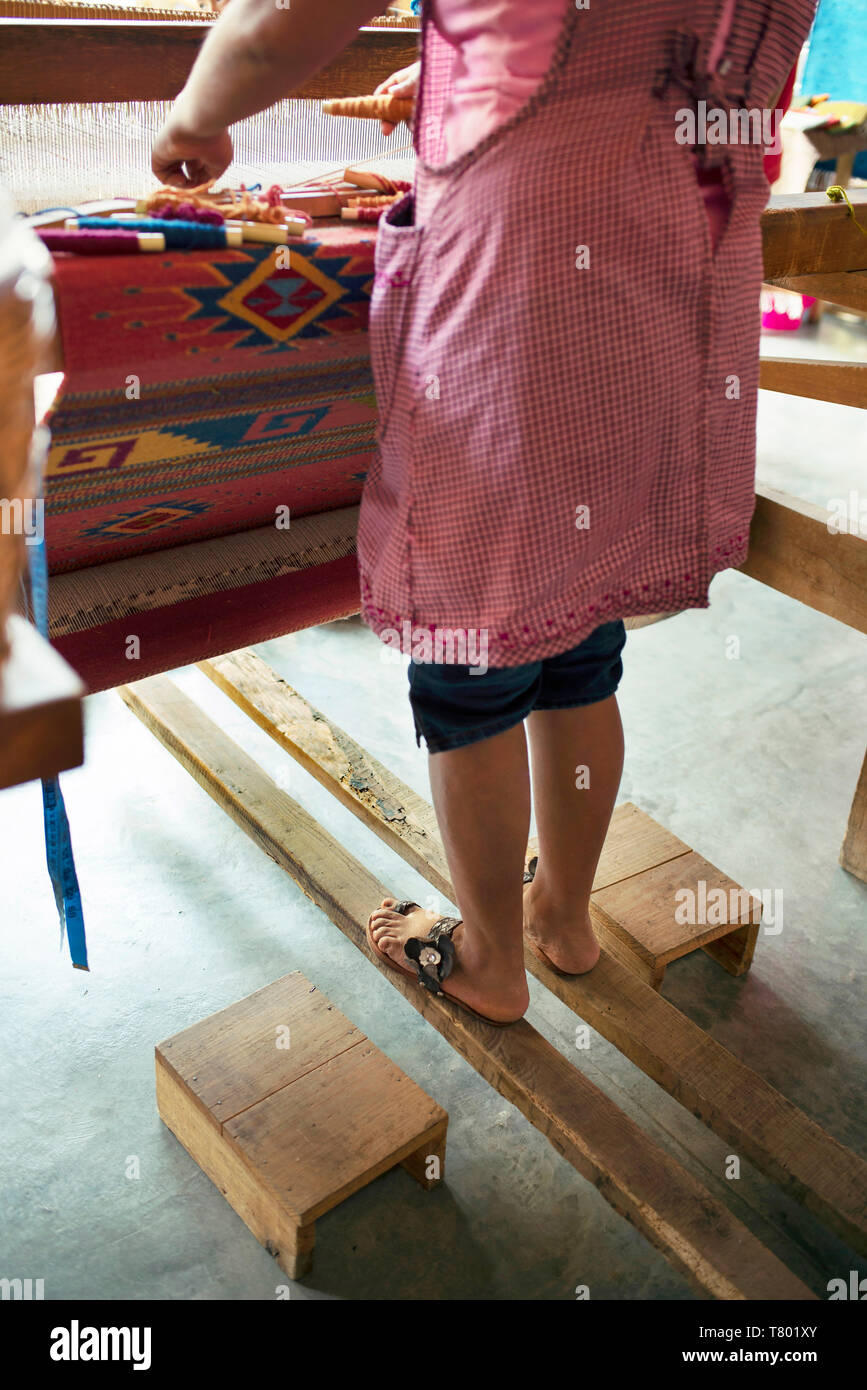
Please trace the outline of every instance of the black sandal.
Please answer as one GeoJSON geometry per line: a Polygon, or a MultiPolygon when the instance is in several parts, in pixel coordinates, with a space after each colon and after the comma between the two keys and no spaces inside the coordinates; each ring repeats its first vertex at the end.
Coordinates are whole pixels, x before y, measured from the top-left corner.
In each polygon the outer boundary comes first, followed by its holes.
{"type": "MultiPolygon", "coordinates": [[[[452,938],[455,928],[462,923],[462,919],[451,917],[440,917],[433,924],[426,938],[414,937],[408,939],[404,946],[405,955],[415,966],[415,971],[404,968],[378,948],[372,936],[370,919],[365,929],[370,948],[389,968],[417,981],[419,985],[435,995],[445,998],[481,1022],[496,1027],[508,1027],[521,1020],[502,1021],[494,1020],[480,1014],[454,996],[446,993],[440,985],[451,973],[455,958],[455,950],[452,938]]],[[[420,908],[419,904],[403,899],[390,909],[402,915],[420,908]]]]}

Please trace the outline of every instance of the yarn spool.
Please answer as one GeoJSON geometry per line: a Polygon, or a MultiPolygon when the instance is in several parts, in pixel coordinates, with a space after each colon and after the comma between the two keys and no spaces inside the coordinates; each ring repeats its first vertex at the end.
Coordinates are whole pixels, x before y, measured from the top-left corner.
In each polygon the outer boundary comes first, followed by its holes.
{"type": "Polygon", "coordinates": [[[14,218],[11,202],[0,187],[0,438],[4,442],[0,454],[0,681],[2,685],[2,666],[8,656],[7,620],[16,603],[21,574],[26,562],[26,533],[32,533],[32,499],[41,493],[41,485],[31,461],[31,444],[35,425],[34,380],[37,374],[48,369],[48,355],[55,328],[53,300],[49,283],[51,263],[47,250],[26,224],[14,218]]]}
{"type": "Polygon", "coordinates": [[[371,170],[353,169],[347,168],[344,175],[345,181],[357,187],[384,194],[392,194],[409,191],[413,185],[403,180],[395,179],[371,170]]]}
{"type": "Polygon", "coordinates": [[[326,100],[322,104],[322,109],[325,114],[355,118],[384,120],[395,124],[412,119],[414,104],[414,99],[385,95],[367,95],[359,97],[326,100]]]}
{"type": "Polygon", "coordinates": [[[224,225],[216,226],[204,223],[146,217],[116,218],[106,218],[83,216],[72,220],[76,229],[87,230],[158,232],[164,236],[166,248],[175,249],[217,249],[232,244],[234,239],[240,242],[240,234],[235,239],[228,233],[224,225]]]}
{"type": "Polygon", "coordinates": [[[346,206],[341,211],[341,220],[371,223],[377,223],[386,210],[384,206],[372,207],[352,207],[346,206]]]}
{"type": "Polygon", "coordinates": [[[36,234],[51,253],[63,252],[90,255],[123,254],[137,254],[143,250],[161,250],[165,248],[165,238],[160,234],[142,234],[131,231],[90,230],[82,231],[71,231],[55,229],[39,229],[36,234]]]}

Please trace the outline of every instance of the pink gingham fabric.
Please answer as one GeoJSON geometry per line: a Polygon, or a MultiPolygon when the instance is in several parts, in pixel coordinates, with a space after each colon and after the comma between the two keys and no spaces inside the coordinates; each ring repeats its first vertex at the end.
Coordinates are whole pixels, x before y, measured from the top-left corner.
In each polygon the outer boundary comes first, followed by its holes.
{"type": "Polygon", "coordinates": [[[380,417],[379,445],[363,492],[358,541],[363,617],[385,641],[403,629],[485,631],[490,666],[514,666],[569,650],[604,621],[708,605],[708,585],[715,572],[744,560],[753,508],[761,255],[759,220],[767,195],[760,143],[707,146],[706,161],[721,170],[731,210],[722,236],[714,247],[690,147],[676,142],[677,112],[701,99],[724,109],[769,107],[790,70],[813,19],[814,0],[737,0],[716,74],[707,69],[727,0],[623,0],[579,10],[568,0],[553,62],[542,84],[517,113],[456,160],[443,166],[442,109],[448,97],[454,52],[423,14],[421,82],[415,124],[417,167],[415,188],[379,222],[370,341],[380,417]]]}
{"type": "Polygon", "coordinates": [[[431,22],[453,50],[451,100],[442,113],[445,159],[455,159],[475,144],[481,136],[514,114],[533,93],[551,64],[562,23],[562,0],[473,0],[431,0],[431,22]]]}

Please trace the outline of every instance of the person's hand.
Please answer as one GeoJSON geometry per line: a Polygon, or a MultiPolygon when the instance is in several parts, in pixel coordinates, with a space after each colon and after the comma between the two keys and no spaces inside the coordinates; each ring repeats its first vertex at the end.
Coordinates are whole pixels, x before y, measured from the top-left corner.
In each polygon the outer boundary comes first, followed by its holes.
{"type": "MultiPolygon", "coordinates": [[[[417,62],[392,74],[375,88],[374,95],[388,95],[398,97],[415,97],[417,90],[421,64],[417,62]]],[[[381,121],[382,134],[386,136],[390,135],[395,128],[394,122],[381,121]]],[[[407,123],[412,127],[412,121],[407,123]]]]}
{"type": "Polygon", "coordinates": [[[171,113],[156,138],[152,150],[151,170],[163,185],[181,188],[192,188],[213,183],[226,169],[233,159],[233,145],[227,129],[205,136],[183,130],[174,119],[171,113]]]}

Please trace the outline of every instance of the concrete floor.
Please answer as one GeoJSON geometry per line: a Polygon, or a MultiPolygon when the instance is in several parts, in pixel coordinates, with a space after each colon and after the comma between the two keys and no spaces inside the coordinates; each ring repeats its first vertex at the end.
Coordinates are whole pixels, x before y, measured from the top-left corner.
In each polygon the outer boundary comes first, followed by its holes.
{"type": "MultiPolygon", "coordinates": [[[[0,1276],[44,1278],[46,1298],[269,1299],[286,1278],[155,1115],[153,1044],[293,969],[304,972],[451,1115],[446,1186],[425,1195],[401,1169],[384,1176],[319,1222],[314,1274],[291,1294],[301,1299],[571,1299],[579,1282],[597,1299],[688,1300],[696,1295],[678,1273],[415,1013],[272,862],[246,838],[110,692],[87,701],[87,764],[63,778],[86,909],[92,972],[82,976],[56,948],[56,914],[45,870],[38,785],[28,785],[0,795],[4,871],[0,888],[3,1143],[0,1158],[0,1276]],[[134,1156],[141,1176],[125,1175],[134,1156]]],[[[621,792],[744,884],[784,891],[785,930],[760,937],[752,972],[735,981],[699,951],[668,969],[665,995],[844,1143],[864,1152],[863,988],[867,888],[840,869],[837,858],[866,741],[864,637],[730,571],[714,582],[710,611],[695,611],[629,636],[621,701],[629,748],[621,792]],[[726,638],[740,637],[740,659],[726,659],[726,638]]],[[[606,1093],[718,1196],[815,1291],[864,1263],[746,1163],[736,1183],[721,1178],[727,1148],[597,1034],[588,1052],[575,1052],[573,1015],[533,982],[530,1020],[606,1093]]],[[[428,795],[426,755],[415,747],[402,667],[383,663],[378,642],[355,620],[286,637],[261,649],[267,660],[417,790],[428,795]]],[[[863,413],[762,394],[759,477],[823,504],[854,489],[867,498],[867,435],[863,413]]],[[[176,677],[308,809],[402,897],[429,890],[423,882],[255,728],[194,669],[176,677]]],[[[867,358],[866,332],[827,321],[793,345],[789,334],[767,349],[867,358]]]]}

